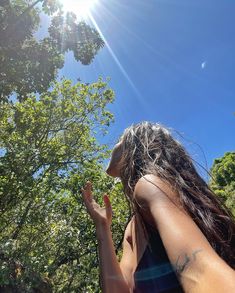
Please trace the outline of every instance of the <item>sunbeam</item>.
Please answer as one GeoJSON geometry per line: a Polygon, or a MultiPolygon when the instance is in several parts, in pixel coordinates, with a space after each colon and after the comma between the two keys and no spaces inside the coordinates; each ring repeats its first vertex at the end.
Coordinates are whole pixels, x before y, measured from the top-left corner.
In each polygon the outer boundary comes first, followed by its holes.
{"type": "Polygon", "coordinates": [[[95,27],[98,32],[105,42],[107,48],[112,57],[123,75],[129,83],[131,87],[139,99],[142,104],[144,104],[143,99],[140,93],[133,82],[124,68],[120,62],[112,49],[109,44],[107,40],[100,29],[91,13],[89,13],[88,16],[92,23],[95,27]]]}

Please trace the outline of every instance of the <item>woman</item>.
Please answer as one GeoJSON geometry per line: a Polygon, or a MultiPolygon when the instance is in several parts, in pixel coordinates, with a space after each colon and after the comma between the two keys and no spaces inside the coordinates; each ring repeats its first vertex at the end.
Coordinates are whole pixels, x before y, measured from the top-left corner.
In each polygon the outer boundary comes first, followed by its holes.
{"type": "Polygon", "coordinates": [[[86,187],[82,190],[83,198],[88,211],[95,224],[98,242],[102,289],[105,293],[145,292],[174,292],[207,293],[229,293],[235,292],[235,223],[233,217],[209,188],[202,178],[198,174],[189,156],[181,144],[172,137],[167,129],[158,124],[142,122],[126,129],[120,140],[114,148],[107,173],[114,177],[120,177],[124,187],[124,192],[131,204],[133,215],[125,230],[123,244],[123,255],[119,264],[117,260],[110,230],[112,214],[112,210],[108,195],[104,196],[105,207],[101,208],[92,197],[91,183],[87,183],[86,187]]]}

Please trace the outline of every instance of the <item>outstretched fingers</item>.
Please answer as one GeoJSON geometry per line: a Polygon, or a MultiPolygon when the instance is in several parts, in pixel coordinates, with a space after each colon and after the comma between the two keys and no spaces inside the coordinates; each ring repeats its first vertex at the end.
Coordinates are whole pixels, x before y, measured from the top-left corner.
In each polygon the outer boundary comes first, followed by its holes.
{"type": "Polygon", "coordinates": [[[92,193],[92,186],[91,182],[88,181],[85,186],[86,187],[81,189],[83,198],[85,202],[87,201],[91,202],[93,198],[92,193]]]}
{"type": "Polygon", "coordinates": [[[81,189],[83,200],[89,214],[93,221],[94,221],[95,225],[107,224],[111,225],[112,215],[112,209],[110,201],[108,196],[104,195],[103,199],[104,201],[105,207],[101,207],[93,198],[92,191],[92,186],[91,182],[87,182],[87,183],[83,189],[81,189]]]}
{"type": "Polygon", "coordinates": [[[110,200],[107,194],[106,193],[103,197],[104,203],[105,203],[106,213],[107,218],[112,218],[112,208],[110,200]]]}

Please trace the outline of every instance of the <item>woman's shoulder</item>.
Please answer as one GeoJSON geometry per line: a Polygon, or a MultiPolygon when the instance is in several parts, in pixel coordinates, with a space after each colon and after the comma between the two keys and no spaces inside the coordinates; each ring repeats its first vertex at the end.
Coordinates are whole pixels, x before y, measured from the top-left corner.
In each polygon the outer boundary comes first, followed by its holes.
{"type": "Polygon", "coordinates": [[[153,174],[149,174],[142,176],[136,183],[133,196],[134,198],[140,206],[145,207],[152,203],[153,203],[157,200],[166,198],[166,197],[178,205],[180,205],[179,195],[177,190],[175,189],[173,185],[159,177],[153,174]]]}
{"type": "Polygon", "coordinates": [[[173,187],[168,181],[163,179],[156,175],[152,174],[147,174],[141,177],[140,177],[135,186],[134,194],[135,192],[136,194],[139,190],[141,192],[144,188],[144,191],[149,190],[154,190],[154,191],[158,190],[164,193],[176,193],[176,189],[175,191],[173,187]]]}

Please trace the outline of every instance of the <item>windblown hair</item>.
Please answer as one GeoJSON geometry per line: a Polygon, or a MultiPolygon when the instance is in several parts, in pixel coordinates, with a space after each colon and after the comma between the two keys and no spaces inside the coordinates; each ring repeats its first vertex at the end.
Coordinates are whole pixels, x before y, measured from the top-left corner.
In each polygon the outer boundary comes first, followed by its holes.
{"type": "Polygon", "coordinates": [[[214,194],[205,181],[199,175],[193,163],[191,158],[184,148],[177,140],[173,138],[168,129],[159,124],[147,122],[142,122],[131,126],[125,130],[120,140],[122,141],[123,153],[120,172],[120,176],[124,186],[124,191],[131,204],[132,211],[138,211],[138,204],[132,197],[136,183],[143,176],[149,174],[155,175],[172,187],[171,188],[177,192],[181,204],[191,217],[203,233],[213,248],[218,254],[229,265],[235,269],[235,221],[233,215],[224,205],[218,196],[214,194]]]}

